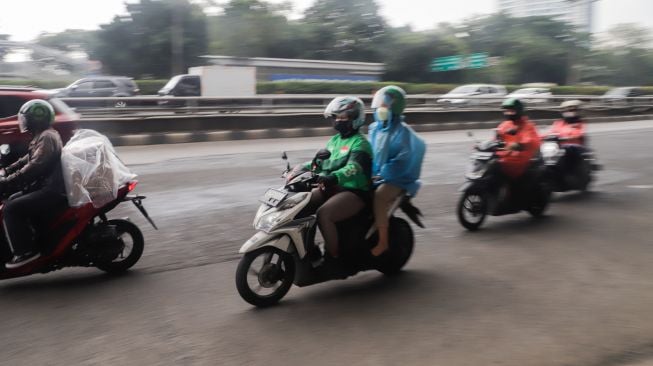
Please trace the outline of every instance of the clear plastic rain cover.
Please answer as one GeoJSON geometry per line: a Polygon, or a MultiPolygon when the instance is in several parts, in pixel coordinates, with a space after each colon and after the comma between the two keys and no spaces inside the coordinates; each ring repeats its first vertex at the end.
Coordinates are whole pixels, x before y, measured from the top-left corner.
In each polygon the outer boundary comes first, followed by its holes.
{"type": "Polygon", "coordinates": [[[71,207],[79,207],[91,202],[95,208],[99,208],[116,199],[120,187],[137,177],[122,162],[117,155],[110,141],[103,135],[93,130],[78,130],[63,148],[61,160],[68,201],[71,207]]]}

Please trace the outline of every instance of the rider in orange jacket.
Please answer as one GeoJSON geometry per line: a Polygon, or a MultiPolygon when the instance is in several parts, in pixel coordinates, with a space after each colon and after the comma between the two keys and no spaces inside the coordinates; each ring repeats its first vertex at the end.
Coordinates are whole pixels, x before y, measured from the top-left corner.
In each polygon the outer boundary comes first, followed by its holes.
{"type": "Polygon", "coordinates": [[[565,145],[585,145],[585,124],[580,115],[581,102],[577,100],[570,100],[562,103],[560,107],[562,111],[563,119],[556,120],[546,135],[557,135],[560,139],[560,144],[565,145]]]}
{"type": "Polygon", "coordinates": [[[536,156],[539,152],[541,141],[535,124],[528,119],[524,114],[524,105],[519,99],[508,99],[502,105],[503,113],[506,120],[499,125],[497,129],[497,138],[506,143],[506,150],[499,152],[501,166],[504,173],[511,179],[517,179],[524,175],[529,165],[532,158],[536,156]]]}

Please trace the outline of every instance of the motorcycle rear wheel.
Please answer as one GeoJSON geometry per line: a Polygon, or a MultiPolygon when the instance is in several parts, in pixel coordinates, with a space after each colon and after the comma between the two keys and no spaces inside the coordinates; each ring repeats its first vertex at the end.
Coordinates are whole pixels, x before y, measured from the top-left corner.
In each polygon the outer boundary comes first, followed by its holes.
{"type": "Polygon", "coordinates": [[[295,273],[295,267],[293,257],[289,254],[275,247],[266,246],[252,252],[245,254],[239,263],[236,272],[236,286],[239,293],[246,302],[258,307],[268,307],[277,304],[287,293],[293,284],[295,273]],[[269,290],[270,293],[264,294],[264,290],[269,290]]]}
{"type": "Polygon", "coordinates": [[[96,264],[96,267],[101,270],[111,274],[122,274],[136,264],[141,257],[144,249],[144,239],[139,227],[129,221],[120,219],[108,220],[109,225],[115,225],[118,236],[123,240],[124,244],[123,253],[110,262],[96,264]],[[129,247],[129,253],[125,256],[124,250],[129,247]],[[124,241],[129,237],[129,242],[124,241]]]}
{"type": "Polygon", "coordinates": [[[389,232],[389,239],[390,247],[387,253],[382,256],[384,262],[378,266],[378,270],[385,275],[393,275],[399,273],[407,263],[412,254],[414,246],[414,235],[410,224],[401,218],[393,217],[390,219],[389,232]]]}

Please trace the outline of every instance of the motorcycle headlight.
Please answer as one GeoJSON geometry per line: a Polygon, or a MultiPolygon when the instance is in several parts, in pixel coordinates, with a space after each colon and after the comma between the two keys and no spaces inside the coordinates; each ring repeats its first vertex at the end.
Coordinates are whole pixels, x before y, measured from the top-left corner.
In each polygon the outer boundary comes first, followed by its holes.
{"type": "Polygon", "coordinates": [[[282,211],[274,211],[264,215],[260,217],[254,226],[256,230],[268,231],[279,224],[283,218],[285,213],[282,211]]]}
{"type": "Polygon", "coordinates": [[[255,229],[258,230],[269,231],[284,221],[291,219],[287,216],[290,214],[286,211],[295,207],[303,201],[310,194],[307,192],[303,192],[288,198],[283,201],[276,210],[272,210],[268,213],[265,213],[266,209],[270,208],[260,207],[254,225],[255,229]]]}
{"type": "Polygon", "coordinates": [[[543,144],[542,145],[541,149],[542,157],[545,159],[551,159],[555,158],[558,154],[560,150],[560,149],[557,143],[551,142],[547,142],[543,144]]]}

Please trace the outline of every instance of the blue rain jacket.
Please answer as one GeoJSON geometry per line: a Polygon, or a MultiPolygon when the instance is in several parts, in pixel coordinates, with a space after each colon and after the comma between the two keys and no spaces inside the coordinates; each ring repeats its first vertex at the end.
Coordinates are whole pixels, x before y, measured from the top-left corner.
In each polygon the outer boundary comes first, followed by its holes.
{"type": "Polygon", "coordinates": [[[421,168],[426,149],[425,143],[410,126],[403,122],[403,116],[393,116],[396,120],[390,120],[384,128],[383,122],[375,122],[370,125],[368,137],[372,146],[373,156],[373,176],[379,176],[383,179],[375,184],[388,183],[399,187],[407,191],[410,196],[415,196],[421,185],[419,178],[421,173],[421,168]]]}

